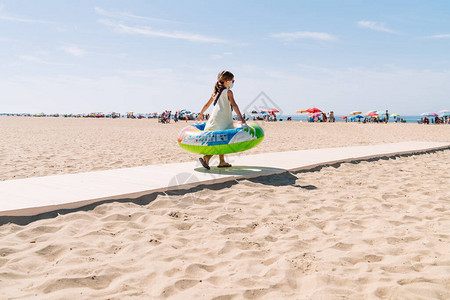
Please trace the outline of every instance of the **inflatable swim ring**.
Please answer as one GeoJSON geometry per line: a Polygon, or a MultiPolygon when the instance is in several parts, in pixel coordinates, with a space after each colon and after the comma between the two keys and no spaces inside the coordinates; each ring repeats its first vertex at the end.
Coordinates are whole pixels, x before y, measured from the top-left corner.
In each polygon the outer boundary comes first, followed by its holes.
{"type": "Polygon", "coordinates": [[[184,128],[180,133],[178,140],[179,145],[185,150],[194,153],[206,155],[213,155],[233,153],[247,150],[252,148],[261,143],[264,137],[264,133],[261,127],[256,124],[250,124],[247,126],[242,126],[241,122],[234,122],[234,129],[214,131],[205,131],[204,129],[206,124],[205,122],[200,124],[194,124],[184,128]]]}

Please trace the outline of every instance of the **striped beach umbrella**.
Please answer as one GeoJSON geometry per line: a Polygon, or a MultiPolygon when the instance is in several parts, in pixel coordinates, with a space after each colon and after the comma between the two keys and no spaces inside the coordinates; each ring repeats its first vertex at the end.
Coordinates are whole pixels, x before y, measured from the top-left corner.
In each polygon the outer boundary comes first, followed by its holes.
{"type": "Polygon", "coordinates": [[[438,116],[438,114],[431,112],[425,112],[421,114],[422,116],[431,117],[438,116]]]}

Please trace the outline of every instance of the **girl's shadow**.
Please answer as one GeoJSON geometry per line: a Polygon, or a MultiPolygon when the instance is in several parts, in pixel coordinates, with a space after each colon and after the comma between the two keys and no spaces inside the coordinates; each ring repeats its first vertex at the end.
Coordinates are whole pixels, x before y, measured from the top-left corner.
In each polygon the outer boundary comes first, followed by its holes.
{"type": "Polygon", "coordinates": [[[210,171],[202,167],[197,168],[193,169],[198,172],[203,173],[223,175],[234,175],[245,176],[262,174],[269,173],[273,174],[274,173],[280,173],[285,171],[284,169],[267,167],[257,166],[235,166],[224,168],[220,168],[212,166],[211,167],[210,171]]]}
{"type": "Polygon", "coordinates": [[[234,166],[227,168],[221,168],[213,167],[209,170],[202,168],[196,168],[195,171],[203,173],[226,175],[251,176],[250,178],[236,178],[237,181],[247,180],[251,182],[256,183],[267,185],[276,186],[291,186],[309,190],[317,189],[317,187],[313,185],[299,185],[295,183],[299,178],[288,171],[278,168],[265,167],[259,166],[234,166]]]}

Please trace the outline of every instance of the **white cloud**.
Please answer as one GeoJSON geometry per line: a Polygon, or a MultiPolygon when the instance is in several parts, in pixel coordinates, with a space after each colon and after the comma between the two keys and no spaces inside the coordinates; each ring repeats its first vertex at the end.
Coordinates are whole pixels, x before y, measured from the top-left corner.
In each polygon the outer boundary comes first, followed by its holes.
{"type": "Polygon", "coordinates": [[[309,32],[304,31],[300,32],[282,33],[272,34],[271,37],[283,39],[287,41],[298,39],[309,39],[325,41],[333,41],[337,40],[337,37],[327,33],[317,32],[309,32]]]}
{"type": "Polygon", "coordinates": [[[357,23],[359,27],[368,28],[373,30],[391,33],[397,33],[397,32],[388,28],[386,28],[384,23],[382,23],[371,21],[360,21],[357,23]]]}
{"type": "Polygon", "coordinates": [[[83,56],[87,53],[85,50],[73,45],[64,45],[60,47],[59,48],[59,49],[65,51],[65,52],[74,56],[79,57],[83,56]]]}
{"type": "Polygon", "coordinates": [[[438,34],[436,35],[429,36],[426,38],[437,39],[441,39],[450,38],[450,34],[438,34]]]}
{"type": "Polygon", "coordinates": [[[160,37],[176,39],[187,40],[192,42],[213,43],[231,43],[225,40],[212,37],[204,36],[199,34],[184,32],[171,32],[154,30],[149,27],[143,27],[129,26],[118,23],[110,22],[112,21],[101,19],[103,20],[99,20],[99,23],[109,26],[113,27],[116,32],[127,34],[136,34],[148,36],[153,37],[160,37]]]}
{"type": "Polygon", "coordinates": [[[0,20],[4,20],[17,22],[28,23],[37,23],[48,24],[52,24],[53,22],[41,20],[31,19],[17,17],[9,15],[3,12],[3,5],[0,5],[0,20]]]}
{"type": "Polygon", "coordinates": [[[109,12],[101,8],[97,7],[94,7],[95,11],[100,15],[108,17],[122,20],[127,19],[137,20],[148,21],[164,22],[177,23],[182,23],[180,22],[163,19],[140,16],[129,13],[121,12],[115,13],[109,12]]]}

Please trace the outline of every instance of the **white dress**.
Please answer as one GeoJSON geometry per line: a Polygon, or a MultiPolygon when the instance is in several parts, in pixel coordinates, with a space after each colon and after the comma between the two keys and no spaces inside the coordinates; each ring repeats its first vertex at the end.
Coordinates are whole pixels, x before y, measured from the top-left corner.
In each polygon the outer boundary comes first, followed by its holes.
{"type": "Polygon", "coordinates": [[[205,130],[221,130],[232,129],[234,128],[232,115],[231,104],[228,98],[228,89],[224,89],[221,94],[214,107],[210,117],[205,126],[205,130]]]}

